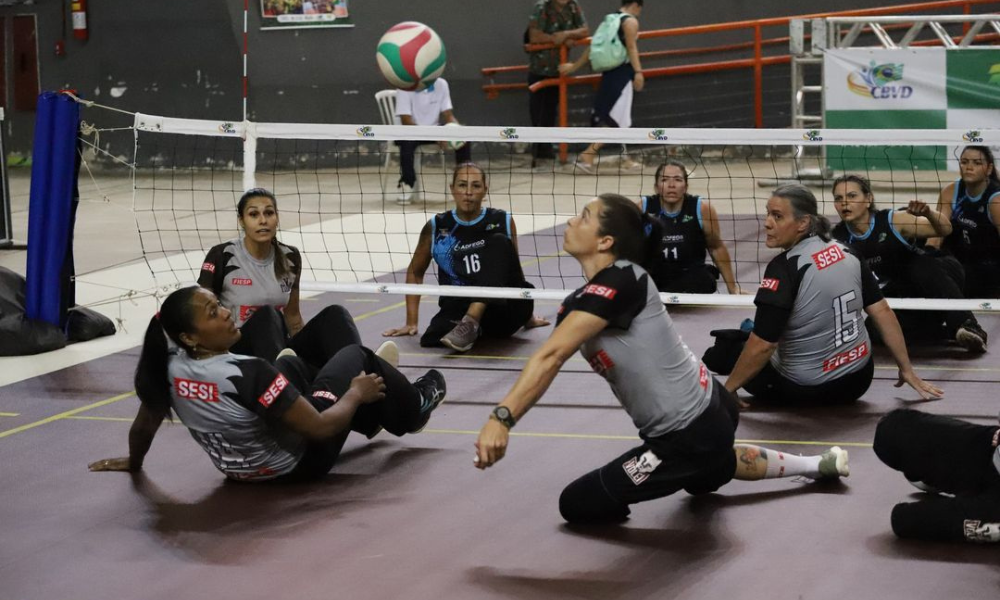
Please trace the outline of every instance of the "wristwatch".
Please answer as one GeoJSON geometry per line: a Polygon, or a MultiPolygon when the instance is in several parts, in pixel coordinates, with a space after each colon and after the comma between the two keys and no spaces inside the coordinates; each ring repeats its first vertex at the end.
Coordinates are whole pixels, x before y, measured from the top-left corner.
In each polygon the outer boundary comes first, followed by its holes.
{"type": "Polygon", "coordinates": [[[516,420],[509,409],[504,406],[496,406],[490,415],[507,428],[508,430],[513,428],[516,423],[516,420]]]}

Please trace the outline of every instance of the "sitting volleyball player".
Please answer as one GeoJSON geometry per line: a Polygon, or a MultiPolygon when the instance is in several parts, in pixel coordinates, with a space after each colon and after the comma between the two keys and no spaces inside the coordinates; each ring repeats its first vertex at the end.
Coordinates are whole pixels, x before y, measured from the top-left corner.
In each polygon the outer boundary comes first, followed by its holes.
{"type": "Polygon", "coordinates": [[[275,367],[263,359],[233,354],[229,351],[241,336],[229,310],[209,290],[194,286],[171,292],[148,325],[135,375],[135,389],[141,405],[128,435],[129,456],[100,460],[88,465],[92,471],[140,471],[161,422],[174,412],[211,459],[216,468],[229,478],[243,481],[288,480],[299,481],[322,477],[333,466],[351,430],[372,437],[383,429],[397,436],[420,431],[445,396],[445,381],[439,372],[431,370],[411,384],[394,366],[399,353],[389,341],[376,353],[355,342],[343,346],[314,376],[297,356],[281,357],[275,367]],[[168,349],[167,338],[176,346],[168,349]]]}
{"type": "Polygon", "coordinates": [[[558,323],[550,338],[532,355],[513,387],[491,414],[476,443],[476,467],[486,469],[504,457],[509,441],[509,431],[542,396],[566,361],[578,351],[605,380],[638,429],[642,444],[566,486],[559,500],[560,513],[569,523],[621,522],[630,515],[629,505],[667,496],[684,489],[691,494],[711,493],[733,479],[754,480],[802,475],[816,479],[835,479],[849,474],[847,452],[835,446],[820,456],[797,456],[746,444],[733,445],[739,416],[735,396],[714,379],[681,340],[647,272],[640,265],[660,251],[657,235],[645,236],[645,229],[656,226],[631,200],[616,194],[603,194],[589,202],[580,214],[571,218],[564,234],[564,250],[580,262],[588,283],[565,298],[559,312],[558,323]]]}
{"type": "Polygon", "coordinates": [[[238,224],[243,231],[243,236],[212,247],[205,258],[198,280],[199,285],[212,291],[232,314],[242,334],[232,349],[233,353],[259,357],[272,362],[287,346],[315,368],[322,367],[336,351],[359,335],[348,310],[336,305],[327,306],[305,324],[300,311],[299,294],[302,266],[302,258],[297,248],[278,241],[279,215],[275,195],[264,188],[255,188],[244,193],[237,205],[238,224]]]}
{"type": "Polygon", "coordinates": [[[743,292],[735,280],[730,255],[720,236],[720,228],[716,209],[700,196],[688,194],[688,172],[683,163],[670,158],[657,168],[654,179],[656,194],[642,197],[640,207],[659,221],[663,231],[663,253],[650,266],[649,272],[660,292],[679,293],[716,293],[716,281],[720,273],[730,294],[743,292]],[[706,262],[706,254],[710,254],[717,268],[715,273],[706,262]]]}
{"type": "MultiPolygon", "coordinates": [[[[926,399],[942,397],[942,390],[918,377],[910,362],[905,341],[894,313],[885,300],[867,264],[849,248],[830,239],[830,222],[818,212],[816,198],[808,188],[798,184],[785,184],[775,189],[767,203],[767,216],[764,223],[766,247],[785,250],[769,262],[755,299],[756,311],[753,328],[733,367],[725,385],[734,394],[741,386],[758,399],[785,404],[821,404],[854,402],[865,393],[873,380],[874,366],[868,334],[861,311],[866,311],[878,329],[899,370],[898,388],[905,382],[926,399]]],[[[719,372],[727,371],[711,364],[719,372]]]]}
{"type": "MultiPolygon", "coordinates": [[[[486,174],[478,165],[467,163],[457,167],[453,175],[451,190],[456,203],[456,209],[435,215],[423,228],[407,272],[406,283],[421,283],[433,257],[438,267],[438,279],[442,286],[533,287],[524,280],[517,248],[516,227],[510,215],[503,210],[481,206],[488,190],[486,174]]],[[[548,325],[549,321],[533,316],[533,300],[480,300],[468,298],[442,296],[439,301],[440,310],[421,337],[420,344],[427,347],[443,345],[460,352],[469,351],[481,334],[493,337],[508,337],[522,327],[529,328],[548,325]]],[[[408,295],[406,299],[407,313],[405,326],[384,331],[383,336],[416,335],[418,329],[420,296],[408,295]]]]}

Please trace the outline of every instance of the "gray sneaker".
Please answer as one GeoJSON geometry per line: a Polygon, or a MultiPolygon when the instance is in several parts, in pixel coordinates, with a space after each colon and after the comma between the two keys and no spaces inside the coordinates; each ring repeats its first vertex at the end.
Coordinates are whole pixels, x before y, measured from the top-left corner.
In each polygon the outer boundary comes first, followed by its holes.
{"type": "Polygon", "coordinates": [[[969,319],[956,331],[956,341],[962,346],[971,352],[976,353],[984,353],[987,349],[987,334],[975,320],[969,319]]]}
{"type": "Polygon", "coordinates": [[[842,449],[838,446],[835,446],[822,453],[819,466],[820,479],[837,479],[841,477],[848,477],[850,473],[848,452],[842,449]]]}
{"type": "Polygon", "coordinates": [[[448,333],[441,339],[441,343],[452,350],[459,352],[466,352],[471,349],[480,335],[481,329],[478,322],[466,316],[448,333]]]}
{"type": "Polygon", "coordinates": [[[421,403],[420,412],[422,421],[418,428],[412,432],[417,433],[423,430],[427,423],[432,412],[442,404],[446,396],[447,388],[443,375],[435,369],[431,369],[424,375],[418,378],[414,383],[421,397],[421,403]]]}

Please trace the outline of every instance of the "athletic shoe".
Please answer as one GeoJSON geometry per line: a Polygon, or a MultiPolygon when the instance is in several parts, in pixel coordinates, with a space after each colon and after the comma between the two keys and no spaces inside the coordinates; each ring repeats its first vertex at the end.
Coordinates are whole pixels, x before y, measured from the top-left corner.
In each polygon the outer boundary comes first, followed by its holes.
{"type": "Polygon", "coordinates": [[[397,198],[397,203],[401,205],[407,205],[413,203],[414,187],[404,183],[399,183],[397,187],[399,191],[397,198]]]}
{"type": "Polygon", "coordinates": [[[835,446],[822,453],[818,468],[820,476],[819,479],[836,479],[842,477],[848,477],[850,473],[848,458],[848,452],[842,449],[838,446],[835,446]]]}
{"type": "Polygon", "coordinates": [[[281,358],[288,356],[297,356],[297,353],[291,348],[285,348],[279,352],[274,360],[276,361],[281,358]]]}
{"type": "Polygon", "coordinates": [[[987,334],[974,319],[969,319],[957,330],[955,340],[962,346],[971,352],[978,353],[982,353],[986,352],[987,346],[987,334]]]}
{"type": "Polygon", "coordinates": [[[417,433],[423,430],[427,423],[432,412],[442,404],[445,398],[447,389],[444,377],[438,370],[431,369],[424,375],[418,378],[413,384],[417,389],[420,394],[422,400],[420,410],[422,421],[420,425],[413,433],[417,433]]]}
{"type": "Polygon", "coordinates": [[[447,347],[457,352],[466,352],[471,349],[478,338],[481,331],[479,323],[470,317],[465,316],[451,331],[441,338],[441,343],[447,347]]]}
{"type": "Polygon", "coordinates": [[[578,160],[574,165],[575,169],[579,170],[587,174],[592,175],[597,175],[597,168],[595,164],[589,164],[578,160]]]}
{"type": "Polygon", "coordinates": [[[374,354],[390,364],[392,367],[397,368],[399,364],[399,350],[397,345],[393,340],[383,342],[375,351],[374,354]]]}

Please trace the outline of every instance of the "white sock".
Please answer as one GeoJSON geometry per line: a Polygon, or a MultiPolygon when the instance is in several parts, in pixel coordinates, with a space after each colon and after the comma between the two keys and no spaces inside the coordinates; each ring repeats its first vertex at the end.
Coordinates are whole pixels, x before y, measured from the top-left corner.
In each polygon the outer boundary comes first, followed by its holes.
{"type": "Polygon", "coordinates": [[[819,477],[819,470],[820,456],[800,456],[778,451],[771,449],[766,449],[767,464],[764,479],[768,479],[797,476],[803,476],[815,479],[819,477]]]}

